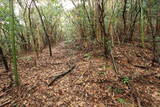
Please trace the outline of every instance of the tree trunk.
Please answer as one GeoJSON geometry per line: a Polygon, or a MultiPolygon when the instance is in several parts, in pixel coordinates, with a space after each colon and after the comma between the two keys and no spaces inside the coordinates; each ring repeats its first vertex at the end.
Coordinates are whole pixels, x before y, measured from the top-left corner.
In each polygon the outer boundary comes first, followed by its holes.
{"type": "Polygon", "coordinates": [[[48,36],[44,22],[42,18],[42,16],[38,7],[36,4],[35,0],[32,0],[34,4],[34,5],[36,8],[39,15],[42,26],[47,40],[48,41],[49,49],[50,56],[52,56],[52,52],[51,43],[49,38],[49,34],[48,36]]]}
{"type": "Polygon", "coordinates": [[[123,40],[121,36],[122,42],[126,41],[125,40],[127,35],[127,31],[126,28],[127,30],[126,19],[126,12],[127,4],[127,0],[124,0],[123,14],[123,35],[124,33],[123,37],[124,35],[123,39],[124,38],[123,40]]]}
{"type": "MultiPolygon", "coordinates": [[[[33,40],[33,44],[34,46],[33,47],[36,54],[37,59],[38,57],[38,49],[36,48],[38,48],[36,44],[36,38],[35,38],[32,26],[31,14],[31,10],[32,0],[31,2],[28,9],[28,16],[29,22],[30,32],[33,40]]],[[[36,64],[36,61],[35,62],[36,64]]]]}
{"type": "Polygon", "coordinates": [[[8,64],[6,59],[3,53],[3,51],[1,47],[0,48],[0,56],[2,59],[2,61],[4,65],[6,72],[10,71],[9,70],[8,64]]]}
{"type": "Polygon", "coordinates": [[[16,38],[15,31],[15,26],[14,13],[13,0],[9,0],[10,12],[11,13],[10,24],[11,30],[10,31],[12,32],[10,32],[12,43],[12,49],[13,63],[13,71],[15,84],[18,86],[20,85],[20,81],[18,72],[17,71],[17,63],[16,48],[16,41],[15,36],[16,38]]]}

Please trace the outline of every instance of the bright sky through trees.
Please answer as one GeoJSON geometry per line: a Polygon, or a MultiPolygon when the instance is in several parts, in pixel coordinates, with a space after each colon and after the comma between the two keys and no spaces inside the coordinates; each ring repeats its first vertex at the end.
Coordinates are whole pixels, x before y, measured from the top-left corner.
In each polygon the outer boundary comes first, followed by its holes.
{"type": "Polygon", "coordinates": [[[62,5],[65,10],[69,10],[73,8],[74,8],[74,6],[71,1],[67,0],[63,0],[65,1],[62,1],[62,5]]]}
{"type": "MultiPolygon", "coordinates": [[[[74,6],[70,0],[65,0],[61,1],[63,7],[65,11],[70,10],[74,8],[74,6]]],[[[18,4],[15,4],[15,8],[16,6],[15,10],[15,14],[18,15],[19,15],[20,7],[18,4]]],[[[44,2],[39,3],[41,4],[37,4],[40,5],[45,5],[47,3],[44,2]]]]}

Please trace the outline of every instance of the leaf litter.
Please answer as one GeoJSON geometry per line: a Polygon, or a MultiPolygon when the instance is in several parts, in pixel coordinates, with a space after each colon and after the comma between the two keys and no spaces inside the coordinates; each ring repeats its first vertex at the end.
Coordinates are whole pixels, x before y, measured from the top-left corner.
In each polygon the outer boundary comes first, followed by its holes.
{"type": "MultiPolygon", "coordinates": [[[[159,107],[160,103],[160,67],[152,67],[150,66],[152,54],[149,50],[136,47],[126,46],[128,45],[122,45],[114,48],[113,51],[114,56],[120,75],[117,75],[114,71],[111,59],[105,59],[103,55],[102,56],[103,51],[97,45],[92,47],[92,49],[87,50],[76,48],[82,46],[78,42],[73,45],[67,44],[63,42],[56,46],[53,50],[53,57],[49,57],[48,49],[43,50],[36,62],[36,66],[34,59],[34,54],[27,55],[19,58],[18,63],[18,70],[20,74],[22,86],[18,87],[13,87],[5,90],[0,90],[0,106],[17,106],[36,107],[40,106],[49,107],[100,107],[136,107],[141,105],[143,107],[159,107]],[[75,71],[66,75],[62,78],[56,81],[48,88],[48,84],[51,78],[56,75],[70,69],[72,65],[76,65],[75,71]],[[147,69],[144,67],[149,67],[147,69]]],[[[0,68],[0,86],[1,89],[6,88],[10,81],[6,75],[1,75],[4,74],[4,70],[0,68]]]]}

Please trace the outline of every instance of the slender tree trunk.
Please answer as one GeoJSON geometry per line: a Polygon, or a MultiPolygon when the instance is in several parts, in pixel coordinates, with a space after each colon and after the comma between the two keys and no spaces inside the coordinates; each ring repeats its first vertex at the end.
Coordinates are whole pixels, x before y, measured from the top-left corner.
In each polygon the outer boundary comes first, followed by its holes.
{"type": "Polygon", "coordinates": [[[151,9],[150,5],[151,7],[151,2],[149,2],[148,7],[149,5],[148,9],[147,13],[148,12],[147,16],[150,28],[151,32],[152,40],[152,47],[153,57],[152,62],[152,66],[154,66],[154,64],[156,61],[156,38],[154,30],[154,27],[152,23],[152,19],[151,15],[152,13],[151,14],[151,9]]]}
{"type": "MultiPolygon", "coordinates": [[[[126,21],[126,14],[127,2],[129,0],[124,0],[123,15],[123,30],[124,38],[123,36],[124,40],[123,38],[122,43],[126,38],[127,34],[126,30],[127,32],[126,28],[127,30],[126,26],[127,28],[126,21]]],[[[122,38],[121,37],[121,39],[122,39],[122,38]]]]}
{"type": "MultiPolygon", "coordinates": [[[[1,28],[6,40],[10,40],[7,38],[7,34],[9,35],[9,32],[5,30],[4,28],[1,28]],[[6,34],[6,33],[8,33],[6,34]]],[[[9,42],[7,42],[8,50],[10,54],[12,51],[11,51],[11,44],[9,42]]]]}
{"type": "Polygon", "coordinates": [[[133,41],[133,36],[135,29],[135,27],[138,15],[139,15],[140,11],[139,10],[136,14],[136,17],[135,15],[132,25],[131,23],[130,32],[130,36],[129,40],[132,41],[133,41]]]}
{"type": "MultiPolygon", "coordinates": [[[[33,47],[36,54],[37,59],[38,57],[38,50],[36,44],[36,38],[35,38],[32,26],[31,14],[31,10],[32,0],[31,2],[28,9],[28,13],[29,23],[31,35],[33,40],[33,44],[34,46],[33,47]]],[[[36,65],[36,60],[35,63],[36,65]]]]}
{"type": "Polygon", "coordinates": [[[32,0],[34,4],[34,5],[36,8],[39,15],[42,26],[47,40],[48,41],[49,49],[50,56],[52,56],[52,50],[51,43],[49,38],[49,34],[48,36],[44,22],[42,18],[42,16],[39,9],[36,4],[35,0],[32,0]]]}
{"type": "Polygon", "coordinates": [[[140,4],[141,12],[140,22],[141,28],[141,44],[144,49],[144,21],[143,8],[143,0],[140,0],[140,4]]]}
{"type": "Polygon", "coordinates": [[[98,17],[99,15],[98,20],[98,25],[100,26],[98,26],[100,30],[101,40],[103,41],[102,45],[103,43],[104,53],[107,58],[110,54],[109,45],[109,43],[108,45],[109,41],[109,37],[107,37],[107,35],[105,26],[104,17],[105,19],[104,10],[104,5],[105,1],[104,0],[101,0],[97,1],[97,13],[99,14],[98,17]]]}
{"type": "Polygon", "coordinates": [[[10,23],[11,30],[10,31],[12,32],[10,32],[12,43],[12,50],[13,64],[13,71],[15,84],[18,86],[20,85],[20,81],[18,72],[17,71],[17,63],[16,48],[16,41],[15,36],[16,38],[15,32],[15,28],[14,13],[13,0],[9,0],[10,10],[11,14],[10,23]]]}
{"type": "MultiPolygon", "coordinates": [[[[85,0],[82,0],[84,10],[87,16],[89,23],[89,24],[91,28],[92,36],[91,38],[92,40],[96,39],[96,35],[94,25],[93,19],[91,19],[91,17],[87,10],[85,0]]],[[[90,3],[89,2],[89,4],[90,4],[90,3]]],[[[91,8],[91,7],[90,6],[90,8],[91,8]]]]}
{"type": "Polygon", "coordinates": [[[131,19],[130,20],[131,22],[129,30],[130,33],[129,37],[129,41],[133,41],[133,35],[135,30],[135,26],[137,21],[137,18],[140,12],[140,8],[138,4],[138,1],[136,0],[135,3],[134,5],[133,3],[132,4],[133,0],[131,0],[131,10],[132,9],[134,9],[136,13],[135,13],[135,17],[133,13],[134,13],[132,10],[130,14],[131,14],[131,19]],[[133,4],[135,7],[133,8],[133,4]]]}
{"type": "Polygon", "coordinates": [[[3,53],[3,51],[1,47],[0,48],[0,56],[2,59],[6,72],[10,71],[9,70],[8,64],[6,59],[3,53]]]}

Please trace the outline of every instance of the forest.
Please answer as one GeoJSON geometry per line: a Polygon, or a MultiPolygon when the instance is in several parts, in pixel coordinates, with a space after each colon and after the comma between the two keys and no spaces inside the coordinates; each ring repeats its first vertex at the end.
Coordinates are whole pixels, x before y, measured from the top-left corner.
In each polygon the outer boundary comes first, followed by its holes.
{"type": "Polygon", "coordinates": [[[160,107],[160,0],[0,0],[0,107],[82,107],[160,107]]]}

